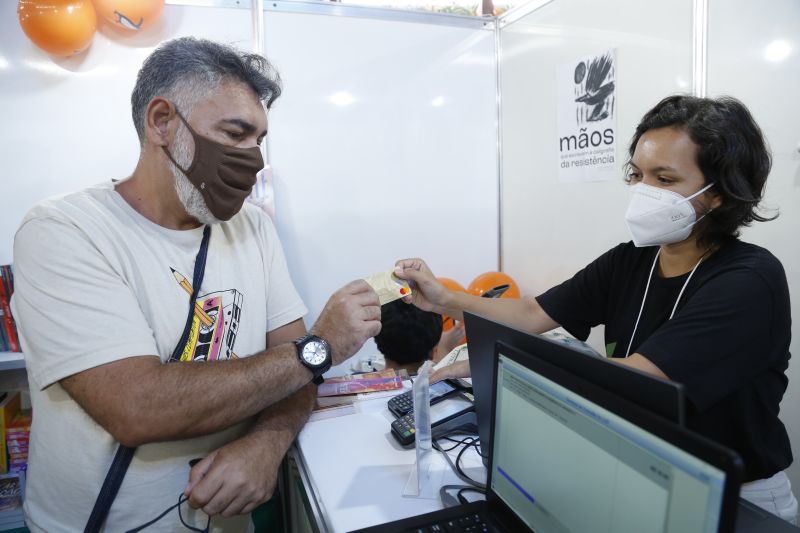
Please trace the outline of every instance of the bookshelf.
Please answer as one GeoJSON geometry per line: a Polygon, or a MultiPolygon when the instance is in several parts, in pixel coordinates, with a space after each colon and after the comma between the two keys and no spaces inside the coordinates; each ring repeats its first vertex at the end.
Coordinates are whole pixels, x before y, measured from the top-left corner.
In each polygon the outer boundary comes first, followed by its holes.
{"type": "Polygon", "coordinates": [[[25,365],[23,353],[19,352],[0,352],[0,371],[18,369],[24,369],[25,365]]]}

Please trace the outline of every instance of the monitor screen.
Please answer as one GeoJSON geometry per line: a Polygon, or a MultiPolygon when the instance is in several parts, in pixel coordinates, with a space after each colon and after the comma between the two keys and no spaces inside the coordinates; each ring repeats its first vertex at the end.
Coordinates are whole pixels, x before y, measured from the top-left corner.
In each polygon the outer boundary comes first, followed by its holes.
{"type": "Polygon", "coordinates": [[[725,485],[725,472],[585,398],[574,391],[532,370],[508,356],[515,350],[498,344],[494,432],[494,444],[492,452],[491,489],[524,522],[535,531],[560,532],[653,532],[682,533],[687,531],[714,532],[718,529],[725,485]]]}
{"type": "Polygon", "coordinates": [[[589,356],[566,344],[553,341],[465,311],[464,321],[468,338],[469,357],[479,434],[482,448],[491,450],[491,436],[490,432],[491,408],[494,385],[492,380],[496,341],[500,341],[524,351],[536,353],[538,357],[589,381],[658,415],[682,425],[684,421],[684,396],[681,384],[660,379],[620,365],[603,358],[589,356]]]}

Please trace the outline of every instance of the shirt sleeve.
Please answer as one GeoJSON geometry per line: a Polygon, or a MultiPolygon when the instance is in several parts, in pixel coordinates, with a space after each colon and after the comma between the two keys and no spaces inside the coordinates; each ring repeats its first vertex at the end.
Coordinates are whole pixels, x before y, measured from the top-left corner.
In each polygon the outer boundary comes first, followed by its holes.
{"type": "Polygon", "coordinates": [[[308,311],[304,303],[300,297],[292,281],[288,268],[282,245],[274,225],[267,215],[262,214],[265,235],[264,258],[264,264],[268,270],[267,305],[267,332],[273,331],[306,315],[308,311]]]}
{"type": "Polygon", "coordinates": [[[615,257],[618,253],[619,246],[605,253],[576,274],[570,279],[550,289],[535,299],[551,318],[575,337],[583,341],[587,339],[592,328],[604,322],[607,306],[615,257]]]}
{"type": "Polygon", "coordinates": [[[81,230],[69,223],[56,218],[40,217],[25,221],[15,236],[14,249],[15,290],[11,305],[19,328],[27,368],[35,382],[43,389],[63,378],[94,367],[128,357],[157,354],[155,339],[131,289],[81,230]]]}
{"type": "Polygon", "coordinates": [[[669,378],[683,384],[688,398],[701,411],[743,386],[757,375],[779,364],[788,352],[788,327],[783,326],[789,315],[787,286],[785,295],[775,293],[781,290],[778,280],[786,278],[782,268],[778,265],[780,272],[771,273],[768,278],[752,269],[742,268],[719,275],[704,283],[676,315],[656,330],[636,351],[658,366],[669,378]],[[785,304],[785,312],[775,313],[785,304]]]}

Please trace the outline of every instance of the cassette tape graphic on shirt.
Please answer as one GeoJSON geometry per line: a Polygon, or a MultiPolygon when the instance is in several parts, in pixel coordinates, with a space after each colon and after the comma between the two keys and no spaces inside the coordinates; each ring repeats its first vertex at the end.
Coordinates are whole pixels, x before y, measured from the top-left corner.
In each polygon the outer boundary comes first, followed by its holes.
{"type": "MultiPolygon", "coordinates": [[[[179,361],[209,361],[231,359],[237,358],[234,348],[242,311],[243,295],[235,288],[198,295],[194,310],[194,314],[190,334],[179,361]]],[[[191,285],[185,276],[172,269],[173,274],[180,287],[190,294],[192,290],[191,285]]]]}

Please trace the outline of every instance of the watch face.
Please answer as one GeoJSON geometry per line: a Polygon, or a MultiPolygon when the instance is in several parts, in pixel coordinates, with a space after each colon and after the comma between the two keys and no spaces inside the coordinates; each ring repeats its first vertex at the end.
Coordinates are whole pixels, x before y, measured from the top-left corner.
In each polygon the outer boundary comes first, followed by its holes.
{"type": "Polygon", "coordinates": [[[323,364],[326,360],[328,355],[326,348],[322,343],[315,341],[311,341],[304,345],[302,352],[302,356],[305,361],[312,365],[318,366],[323,364]]]}

